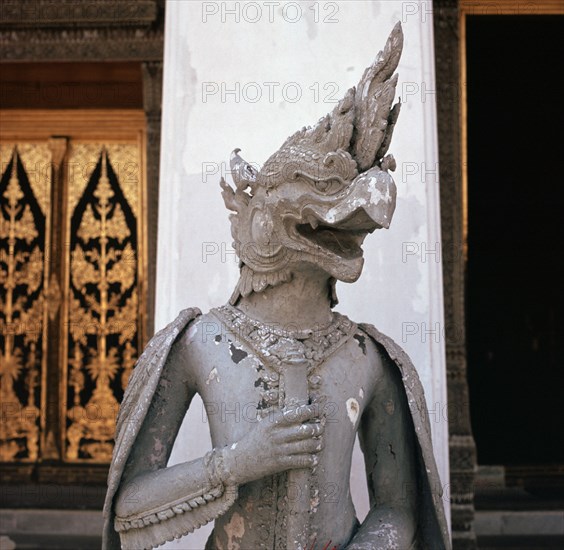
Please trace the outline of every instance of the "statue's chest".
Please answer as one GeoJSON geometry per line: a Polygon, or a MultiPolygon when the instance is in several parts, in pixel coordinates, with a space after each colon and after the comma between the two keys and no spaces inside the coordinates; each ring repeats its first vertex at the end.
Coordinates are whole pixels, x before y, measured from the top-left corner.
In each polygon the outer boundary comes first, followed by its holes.
{"type": "MultiPolygon", "coordinates": [[[[287,382],[292,365],[280,360],[286,356],[279,348],[295,344],[282,338],[250,341],[230,331],[223,330],[208,336],[201,346],[201,359],[197,372],[197,388],[202,398],[215,444],[228,444],[245,435],[261,417],[266,417],[274,411],[287,405],[290,398],[287,382]]],[[[320,415],[325,418],[328,427],[332,424],[349,427],[348,431],[355,432],[367,399],[371,392],[372,371],[363,336],[353,324],[333,335],[320,335],[316,341],[301,340],[299,353],[309,366],[298,385],[302,384],[301,395],[306,395],[309,402],[318,404],[320,415]]]]}

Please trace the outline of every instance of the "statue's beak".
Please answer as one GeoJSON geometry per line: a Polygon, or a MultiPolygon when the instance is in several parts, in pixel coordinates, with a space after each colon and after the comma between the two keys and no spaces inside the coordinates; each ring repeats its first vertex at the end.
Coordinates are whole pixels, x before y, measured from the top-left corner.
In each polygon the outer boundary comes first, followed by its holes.
{"type": "Polygon", "coordinates": [[[389,228],[396,205],[396,186],[390,174],[376,166],[354,179],[349,187],[349,191],[345,197],[338,201],[336,205],[323,212],[321,208],[312,208],[313,214],[320,224],[334,227],[340,230],[359,231],[364,231],[368,233],[380,228],[389,228]]]}

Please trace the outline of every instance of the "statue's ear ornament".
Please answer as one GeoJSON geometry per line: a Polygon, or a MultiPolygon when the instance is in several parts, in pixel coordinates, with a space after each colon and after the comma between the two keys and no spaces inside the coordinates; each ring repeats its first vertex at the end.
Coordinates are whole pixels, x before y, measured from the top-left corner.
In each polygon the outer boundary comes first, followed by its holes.
{"type": "Polygon", "coordinates": [[[257,184],[257,180],[258,172],[252,165],[248,163],[239,155],[240,149],[236,148],[231,154],[230,161],[231,175],[238,191],[244,192],[249,187],[251,191],[251,195],[253,194],[257,184]]]}
{"type": "Polygon", "coordinates": [[[227,209],[237,213],[240,213],[247,206],[250,199],[250,196],[242,191],[237,190],[235,193],[230,185],[226,182],[223,176],[220,180],[220,185],[222,189],[222,198],[227,209]]]}
{"type": "Polygon", "coordinates": [[[240,149],[236,148],[232,153],[230,159],[230,164],[231,174],[236,187],[235,192],[222,176],[220,181],[220,185],[222,189],[222,195],[226,208],[239,214],[247,207],[252,196],[256,188],[256,183],[258,172],[254,167],[239,156],[240,149]],[[250,192],[246,192],[249,188],[250,192]]]}

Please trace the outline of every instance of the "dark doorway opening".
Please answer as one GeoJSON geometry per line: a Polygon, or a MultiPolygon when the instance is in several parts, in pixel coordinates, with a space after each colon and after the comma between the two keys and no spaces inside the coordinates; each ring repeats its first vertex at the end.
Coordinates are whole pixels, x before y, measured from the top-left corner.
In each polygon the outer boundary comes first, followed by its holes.
{"type": "Polygon", "coordinates": [[[562,470],[564,465],[564,291],[564,259],[563,142],[564,114],[562,94],[562,75],[564,16],[467,16],[468,175],[468,249],[466,305],[468,340],[468,369],[472,425],[480,465],[498,464],[516,467],[526,466],[539,471],[562,470]]]}

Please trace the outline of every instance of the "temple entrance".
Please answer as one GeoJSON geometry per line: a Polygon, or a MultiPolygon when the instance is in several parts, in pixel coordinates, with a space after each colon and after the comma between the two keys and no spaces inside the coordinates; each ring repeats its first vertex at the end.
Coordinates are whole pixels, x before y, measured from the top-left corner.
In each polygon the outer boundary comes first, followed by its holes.
{"type": "Polygon", "coordinates": [[[468,246],[466,308],[468,339],[468,370],[472,426],[480,465],[504,465],[506,483],[519,486],[538,494],[553,494],[564,489],[564,440],[562,436],[562,390],[564,386],[564,294],[561,283],[564,279],[562,211],[561,136],[564,113],[559,91],[564,16],[468,16],[466,23],[468,166],[468,246]]]}
{"type": "Polygon", "coordinates": [[[2,93],[0,115],[0,383],[2,410],[0,437],[0,457],[4,483],[72,483],[84,476],[103,485],[112,453],[117,408],[136,359],[146,339],[147,284],[146,117],[141,107],[141,64],[62,63],[2,65],[2,93]]]}
{"type": "Polygon", "coordinates": [[[2,493],[0,547],[56,549],[69,548],[101,548],[102,505],[105,493],[116,401],[120,400],[132,362],[153,332],[164,19],[165,2],[124,0],[57,3],[40,0],[33,2],[5,1],[0,10],[0,219],[0,376],[1,380],[0,489],[2,493]]]}

